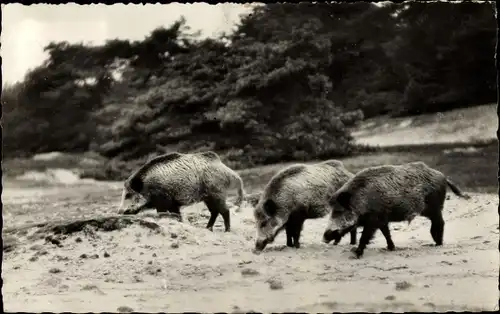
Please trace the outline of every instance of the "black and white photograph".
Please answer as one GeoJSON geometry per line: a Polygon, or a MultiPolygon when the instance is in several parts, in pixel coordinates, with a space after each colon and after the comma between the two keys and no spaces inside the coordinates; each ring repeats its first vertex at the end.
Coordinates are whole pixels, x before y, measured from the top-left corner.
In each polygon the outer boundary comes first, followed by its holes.
{"type": "Polygon", "coordinates": [[[494,1],[419,1],[232,3],[227,2],[117,3],[2,3],[1,35],[2,219],[2,308],[7,312],[215,313],[454,312],[499,311],[499,116],[498,112],[497,7],[494,1]]]}

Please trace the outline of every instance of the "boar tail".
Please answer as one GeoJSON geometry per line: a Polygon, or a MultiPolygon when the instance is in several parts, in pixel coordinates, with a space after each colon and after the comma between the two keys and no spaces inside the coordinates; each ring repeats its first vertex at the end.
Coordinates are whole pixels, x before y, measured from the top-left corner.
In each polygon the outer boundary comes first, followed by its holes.
{"type": "Polygon", "coordinates": [[[470,199],[470,196],[462,192],[460,188],[448,178],[446,178],[446,182],[447,184],[450,188],[454,194],[462,198],[466,199],[470,199]]]}

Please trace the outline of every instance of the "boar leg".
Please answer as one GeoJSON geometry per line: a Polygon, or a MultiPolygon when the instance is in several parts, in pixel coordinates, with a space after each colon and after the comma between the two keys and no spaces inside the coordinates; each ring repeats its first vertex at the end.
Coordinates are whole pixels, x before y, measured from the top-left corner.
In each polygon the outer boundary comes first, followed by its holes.
{"type": "Polygon", "coordinates": [[[287,244],[285,244],[289,247],[293,247],[294,245],[292,234],[293,234],[293,228],[291,227],[292,225],[289,220],[286,224],[286,227],[285,232],[286,230],[287,244]]]}
{"type": "Polygon", "coordinates": [[[305,218],[302,212],[298,211],[293,211],[290,215],[286,224],[287,242],[287,246],[291,247],[300,248],[300,243],[299,241],[305,218]]]}
{"type": "Polygon", "coordinates": [[[180,206],[170,198],[169,197],[165,195],[156,194],[151,196],[152,203],[154,208],[156,208],[158,214],[159,213],[164,213],[168,212],[178,214],[180,214],[180,206]]]}
{"type": "Polygon", "coordinates": [[[431,227],[430,232],[432,237],[436,244],[436,246],[441,246],[443,243],[444,226],[445,224],[441,210],[433,215],[429,218],[431,221],[431,227]]]}
{"type": "Polygon", "coordinates": [[[227,207],[225,199],[221,197],[215,196],[209,196],[204,201],[211,214],[208,222],[206,228],[213,231],[213,226],[215,221],[219,214],[223,217],[225,229],[225,233],[230,231],[230,213],[227,207]]]}
{"type": "Polygon", "coordinates": [[[299,241],[301,233],[305,219],[304,215],[300,212],[298,211],[293,213],[289,219],[290,227],[290,233],[293,240],[293,245],[296,249],[300,248],[300,241],[299,241]]]}
{"type": "Polygon", "coordinates": [[[180,211],[180,209],[181,205],[170,197],[171,196],[166,195],[163,193],[156,193],[151,196],[151,201],[152,205],[156,210],[158,214],[163,213],[167,213],[174,214],[173,216],[177,217],[180,221],[182,221],[182,217],[180,211]]]}
{"type": "Polygon", "coordinates": [[[373,224],[366,224],[363,229],[363,230],[358,247],[353,252],[357,255],[355,256],[359,258],[362,256],[367,245],[373,237],[377,229],[373,224]]]}
{"type": "Polygon", "coordinates": [[[302,217],[301,217],[297,219],[296,227],[295,228],[295,232],[292,236],[294,240],[294,245],[296,249],[300,248],[300,243],[299,241],[302,229],[303,229],[303,225],[305,221],[306,220],[302,217]]]}
{"type": "Polygon", "coordinates": [[[443,188],[436,190],[429,194],[425,198],[425,208],[421,215],[428,218],[431,222],[431,226],[430,231],[432,237],[435,242],[436,246],[441,246],[443,243],[443,236],[445,223],[443,219],[442,212],[444,204],[446,197],[446,185],[443,188]]]}
{"type": "Polygon", "coordinates": [[[337,245],[345,235],[345,234],[350,233],[350,243],[351,245],[355,245],[356,244],[357,228],[357,224],[350,226],[340,230],[338,237],[335,239],[334,244],[335,245],[337,245]]]}
{"type": "Polygon", "coordinates": [[[387,248],[389,251],[393,251],[395,248],[395,246],[392,240],[392,239],[388,223],[387,223],[380,227],[380,229],[386,240],[387,244],[387,248]]]}
{"type": "Polygon", "coordinates": [[[357,241],[357,226],[355,226],[350,232],[350,243],[351,245],[355,245],[357,241]]]}

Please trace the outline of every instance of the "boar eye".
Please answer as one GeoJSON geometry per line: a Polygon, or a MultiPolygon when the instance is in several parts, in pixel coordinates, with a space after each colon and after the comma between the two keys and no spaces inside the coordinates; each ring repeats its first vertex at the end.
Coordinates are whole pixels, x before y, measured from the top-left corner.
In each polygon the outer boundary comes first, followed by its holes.
{"type": "Polygon", "coordinates": [[[264,221],[260,223],[260,227],[262,228],[266,227],[267,223],[267,221],[264,221]]]}

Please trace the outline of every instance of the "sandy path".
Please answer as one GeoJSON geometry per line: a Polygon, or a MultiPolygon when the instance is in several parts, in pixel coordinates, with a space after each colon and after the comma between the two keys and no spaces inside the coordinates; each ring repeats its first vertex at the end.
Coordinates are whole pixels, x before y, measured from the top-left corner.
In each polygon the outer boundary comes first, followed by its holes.
{"type": "MultiPolygon", "coordinates": [[[[385,241],[379,232],[361,260],[350,259],[348,235],[337,247],[320,242],[326,219],[306,221],[302,238],[302,247],[298,250],[283,247],[286,239],[283,233],[261,256],[252,254],[254,227],[250,208],[232,215],[232,233],[224,233],[220,217],[213,233],[203,228],[208,219],[208,213],[201,204],[184,208],[184,224],[165,218],[145,218],[158,222],[164,229],[163,235],[136,225],[117,231],[96,233],[95,237],[81,232],[67,238],[60,247],[40,241],[28,243],[4,254],[3,273],[4,284],[3,291],[5,311],[98,312],[116,312],[120,306],[143,312],[175,312],[192,311],[201,312],[298,311],[315,312],[338,311],[434,311],[493,310],[498,303],[498,195],[474,194],[470,201],[459,199],[451,194],[445,205],[445,245],[439,248],[424,246],[433,242],[429,233],[430,224],[425,218],[416,218],[411,225],[392,224],[393,238],[398,249],[394,252],[384,251],[385,241]],[[271,289],[270,281],[279,282],[282,288],[271,289]],[[401,289],[395,288],[403,282],[410,283],[401,289]],[[50,272],[54,267],[60,271],[50,272]],[[80,258],[85,253],[89,258],[80,258]]],[[[106,196],[92,197],[96,191],[81,193],[78,200],[52,194],[38,195],[36,201],[23,204],[13,191],[4,194],[3,200],[6,205],[4,216],[6,226],[19,225],[28,219],[37,221],[62,216],[90,215],[96,212],[112,212],[120,190],[103,191],[106,196]],[[19,211],[33,212],[32,218],[19,211]]]]}
{"type": "Polygon", "coordinates": [[[365,120],[357,129],[353,130],[352,134],[358,144],[386,147],[398,145],[418,145],[448,143],[461,143],[493,140],[497,138],[496,134],[498,126],[497,104],[487,104],[487,105],[458,109],[447,112],[434,114],[426,114],[419,116],[387,119],[387,117],[379,117],[365,120]]]}

